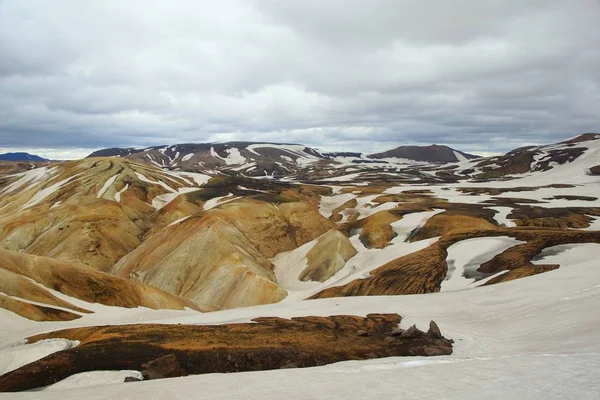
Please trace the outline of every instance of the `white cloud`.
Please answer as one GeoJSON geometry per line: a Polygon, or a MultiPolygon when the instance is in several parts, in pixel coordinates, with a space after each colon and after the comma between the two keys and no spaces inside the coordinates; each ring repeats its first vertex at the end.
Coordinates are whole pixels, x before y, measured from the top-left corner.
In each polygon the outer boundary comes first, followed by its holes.
{"type": "Polygon", "coordinates": [[[581,132],[598,130],[600,102],[600,32],[592,28],[600,17],[600,4],[593,0],[570,2],[549,1],[409,0],[309,0],[205,1],[149,2],[141,0],[58,0],[51,3],[28,0],[5,0],[0,3],[0,141],[6,148],[89,149],[117,146],[139,146],[220,140],[263,140],[306,143],[323,148],[378,150],[402,144],[445,143],[472,153],[504,151],[524,144],[554,141],[581,132]]]}

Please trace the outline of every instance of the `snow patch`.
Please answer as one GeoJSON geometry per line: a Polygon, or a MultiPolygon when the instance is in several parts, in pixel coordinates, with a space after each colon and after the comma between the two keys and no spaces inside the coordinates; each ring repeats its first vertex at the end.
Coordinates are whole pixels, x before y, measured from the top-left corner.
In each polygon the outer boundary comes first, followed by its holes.
{"type": "Polygon", "coordinates": [[[43,392],[69,389],[89,387],[104,385],[112,385],[124,383],[125,378],[132,377],[142,381],[143,378],[141,372],[133,370],[123,370],[119,371],[93,371],[80,373],[69,376],[63,380],[42,389],[43,392]]]}
{"type": "Polygon", "coordinates": [[[121,190],[115,193],[114,197],[115,201],[120,202],[121,200],[121,195],[129,188],[129,184],[126,184],[121,190]]]}
{"type": "Polygon", "coordinates": [[[463,162],[468,161],[470,160],[459,152],[453,150],[453,152],[458,161],[459,162],[463,162]]]}
{"type": "Polygon", "coordinates": [[[114,182],[118,176],[118,174],[115,175],[108,179],[100,190],[97,195],[97,198],[101,198],[109,188],[114,182]]]}
{"type": "Polygon", "coordinates": [[[38,204],[47,197],[58,190],[69,182],[78,175],[74,175],[37,192],[21,209],[22,210],[32,207],[38,204]]]}
{"type": "Polygon", "coordinates": [[[476,287],[481,283],[478,280],[488,277],[488,274],[484,274],[477,271],[480,265],[490,260],[497,255],[510,248],[527,242],[519,241],[513,238],[504,236],[505,237],[490,237],[467,239],[454,244],[447,249],[447,256],[448,272],[446,278],[441,284],[441,291],[450,291],[461,290],[476,287]]]}

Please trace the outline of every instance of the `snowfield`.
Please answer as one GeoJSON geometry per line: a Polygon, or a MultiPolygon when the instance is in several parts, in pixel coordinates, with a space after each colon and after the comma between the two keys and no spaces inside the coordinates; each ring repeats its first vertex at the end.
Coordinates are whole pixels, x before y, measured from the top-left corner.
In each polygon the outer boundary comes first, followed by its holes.
{"type": "MultiPolygon", "coordinates": [[[[126,384],[114,384],[114,374],[108,374],[105,386],[79,387],[2,395],[8,399],[95,399],[118,398],[136,399],[163,398],[196,399],[201,392],[203,399],[229,399],[240,396],[246,399],[291,399],[406,398],[416,399],[513,398],[545,399],[559,398],[596,399],[599,391],[600,321],[597,310],[600,305],[600,271],[595,261],[587,261],[536,276],[473,290],[446,292],[423,295],[356,297],[291,302],[202,314],[192,312],[154,311],[143,309],[104,314],[104,323],[148,322],[202,324],[245,322],[259,316],[290,316],[348,314],[363,315],[374,312],[397,312],[404,316],[401,326],[414,324],[425,329],[430,319],[437,321],[444,335],[456,341],[453,355],[440,357],[402,357],[362,361],[349,361],[321,367],[228,374],[213,374],[126,384]]],[[[85,319],[66,323],[32,323],[0,309],[2,340],[19,340],[24,336],[61,327],[86,325],[85,319]]],[[[90,384],[102,384],[102,379],[97,376],[90,384]]],[[[99,317],[90,316],[89,324],[99,317]]]]}

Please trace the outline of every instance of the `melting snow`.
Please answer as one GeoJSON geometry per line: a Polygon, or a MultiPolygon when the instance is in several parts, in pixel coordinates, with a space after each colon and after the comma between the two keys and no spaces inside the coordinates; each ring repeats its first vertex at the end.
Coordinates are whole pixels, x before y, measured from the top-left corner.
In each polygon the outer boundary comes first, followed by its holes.
{"type": "Polygon", "coordinates": [[[204,210],[209,210],[217,206],[222,200],[233,197],[235,195],[232,193],[227,194],[229,195],[213,198],[205,202],[204,206],[204,210]]]}
{"type": "Polygon", "coordinates": [[[224,150],[229,154],[226,158],[221,157],[214,149],[215,148],[211,147],[210,152],[212,156],[223,161],[228,165],[237,165],[246,163],[246,158],[240,154],[239,149],[235,148],[229,148],[224,150]]]}
{"type": "Polygon", "coordinates": [[[454,154],[458,161],[459,162],[463,162],[468,161],[470,160],[459,152],[455,151],[453,151],[454,154]]]}
{"type": "Polygon", "coordinates": [[[44,392],[87,387],[92,387],[102,385],[108,385],[123,384],[126,377],[132,377],[142,381],[143,378],[141,372],[132,370],[123,370],[121,371],[93,371],[80,373],[72,375],[65,379],[52,385],[46,387],[42,389],[44,392]]]}
{"type": "Polygon", "coordinates": [[[507,218],[507,216],[511,213],[513,209],[510,207],[503,207],[500,206],[496,207],[487,207],[498,212],[493,217],[499,225],[503,225],[507,227],[515,227],[516,225],[513,221],[507,218]]]}
{"type": "Polygon", "coordinates": [[[121,195],[129,188],[129,184],[126,184],[121,190],[115,193],[114,197],[115,201],[120,202],[121,198],[121,195]]]}
{"type": "Polygon", "coordinates": [[[32,207],[40,203],[44,199],[56,191],[76,177],[78,175],[74,175],[50,186],[43,189],[37,192],[21,209],[22,210],[32,207]]]}
{"type": "Polygon", "coordinates": [[[97,195],[97,198],[101,198],[105,193],[108,189],[114,182],[118,176],[118,174],[115,175],[108,179],[100,190],[97,195]]]}
{"type": "Polygon", "coordinates": [[[41,167],[24,172],[13,175],[15,177],[20,177],[19,179],[6,187],[0,194],[7,194],[12,192],[18,189],[27,184],[31,186],[43,180],[44,178],[49,177],[55,172],[56,167],[51,168],[45,167],[41,167]]]}
{"type": "Polygon", "coordinates": [[[483,238],[476,238],[464,240],[454,244],[447,249],[447,257],[448,271],[446,279],[441,283],[441,291],[449,291],[460,290],[474,287],[482,283],[476,281],[487,277],[489,275],[480,273],[476,271],[481,265],[506,250],[519,244],[526,243],[510,237],[487,237],[483,238]]]}

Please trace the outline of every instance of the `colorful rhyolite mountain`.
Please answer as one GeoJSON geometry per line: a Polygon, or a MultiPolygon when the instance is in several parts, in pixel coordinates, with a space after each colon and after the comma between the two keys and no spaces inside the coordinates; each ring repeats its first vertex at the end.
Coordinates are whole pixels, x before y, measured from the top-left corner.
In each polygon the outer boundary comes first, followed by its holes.
{"type": "MultiPolygon", "coordinates": [[[[442,355],[453,351],[433,324],[428,333],[409,329],[395,330],[401,318],[394,316],[348,317],[340,314],[407,313],[410,321],[421,322],[431,314],[443,319],[441,304],[470,310],[474,298],[484,301],[497,293],[495,284],[520,279],[505,286],[520,294],[510,309],[533,306],[524,288],[543,284],[566,269],[600,257],[600,134],[585,134],[562,143],[513,150],[502,157],[480,158],[442,146],[402,147],[383,153],[367,155],[350,153],[323,154],[303,145],[260,143],[191,144],[141,149],[105,149],[82,160],[28,165],[6,163],[0,181],[0,316],[5,322],[0,343],[0,373],[15,371],[0,380],[0,390],[21,390],[51,383],[75,373],[107,369],[148,369],[154,358],[172,357],[167,363],[179,373],[224,372],[326,364],[335,361],[401,355],[442,355]],[[20,358],[35,361],[24,345],[6,350],[4,346],[36,334],[66,328],[31,340],[42,350],[47,340],[65,339],[65,346],[50,360],[29,365],[20,358]],[[81,327],[161,320],[213,324],[200,330],[156,325],[131,328],[81,327]],[[438,293],[423,300],[427,307],[410,317],[418,300],[389,301],[383,308],[377,296],[438,293]],[[334,316],[330,319],[313,317],[297,320],[258,318],[256,326],[217,325],[222,322],[246,322],[259,317],[311,316],[334,316]],[[61,374],[39,376],[50,364],[60,366],[61,374]],[[215,368],[203,369],[194,361],[205,356],[215,368]],[[345,352],[331,351],[336,339],[345,352]],[[273,347],[260,340],[263,329],[273,347]],[[256,363],[246,361],[254,353],[256,363]]],[[[466,338],[464,314],[454,314],[459,321],[445,320],[457,337],[466,338]]],[[[507,313],[498,294],[492,313],[507,313]]],[[[462,344],[457,351],[470,354],[462,344]]]]}

